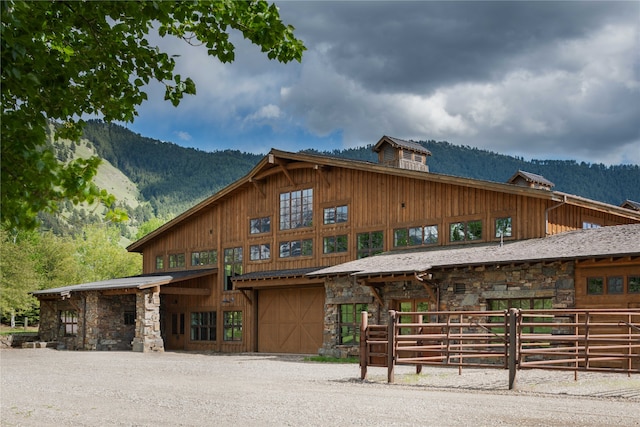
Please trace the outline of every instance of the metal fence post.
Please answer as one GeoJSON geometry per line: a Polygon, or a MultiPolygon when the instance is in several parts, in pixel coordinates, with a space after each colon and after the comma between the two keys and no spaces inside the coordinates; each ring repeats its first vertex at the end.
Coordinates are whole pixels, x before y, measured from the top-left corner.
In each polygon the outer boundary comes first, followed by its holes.
{"type": "Polygon", "coordinates": [[[389,310],[388,333],[388,346],[387,350],[388,354],[388,383],[394,383],[394,370],[396,354],[395,349],[395,342],[396,310],[389,310]]]}
{"type": "Polygon", "coordinates": [[[517,325],[518,309],[511,308],[508,315],[509,317],[508,324],[509,322],[509,333],[508,356],[509,378],[509,391],[515,388],[516,375],[517,353],[517,325]]]}

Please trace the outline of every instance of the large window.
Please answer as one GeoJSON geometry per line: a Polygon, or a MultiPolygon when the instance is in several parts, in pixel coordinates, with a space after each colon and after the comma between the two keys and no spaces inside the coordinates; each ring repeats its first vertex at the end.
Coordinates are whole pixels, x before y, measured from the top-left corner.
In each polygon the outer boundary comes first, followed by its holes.
{"type": "Polygon", "coordinates": [[[324,225],[333,224],[347,222],[348,218],[348,208],[345,204],[341,206],[330,207],[324,209],[324,225]]]}
{"type": "Polygon", "coordinates": [[[312,226],[313,214],[313,189],[304,189],[280,194],[280,230],[286,230],[312,226]]]}
{"type": "Polygon", "coordinates": [[[270,217],[263,217],[261,218],[255,218],[250,220],[250,234],[256,234],[267,233],[271,231],[271,221],[270,217]]]}
{"type": "Polygon", "coordinates": [[[339,307],[339,343],[345,345],[356,345],[359,343],[360,335],[360,327],[362,312],[367,310],[367,304],[341,304],[339,307]]]}
{"type": "Polygon", "coordinates": [[[169,267],[170,269],[179,268],[184,268],[185,266],[185,254],[183,253],[180,253],[176,254],[170,254],[169,257],[169,267]]]}
{"type": "Polygon", "coordinates": [[[383,252],[384,248],[384,240],[382,231],[374,231],[376,232],[361,233],[357,235],[357,258],[362,258],[372,256],[377,254],[383,252]]]}
{"type": "Polygon", "coordinates": [[[65,336],[76,336],[78,329],[78,321],[77,312],[74,310],[65,310],[59,312],[60,328],[60,332],[65,336]]]}
{"type": "Polygon", "coordinates": [[[228,311],[223,313],[224,320],[223,327],[224,341],[242,341],[242,311],[228,311]]]}
{"type": "Polygon", "coordinates": [[[242,247],[238,247],[234,248],[230,248],[224,249],[224,272],[225,276],[224,289],[225,291],[229,291],[233,289],[233,284],[231,278],[237,275],[241,275],[243,271],[242,265],[243,257],[243,252],[242,247]]]}
{"type": "Polygon", "coordinates": [[[340,253],[347,252],[348,248],[348,235],[341,235],[339,236],[332,236],[323,238],[323,254],[340,253]]]}
{"type": "Polygon", "coordinates": [[[265,260],[270,259],[270,244],[261,244],[257,245],[250,245],[250,261],[265,260]]]}
{"type": "Polygon", "coordinates": [[[305,240],[299,240],[283,242],[280,242],[279,247],[279,253],[281,258],[295,257],[306,256],[312,256],[312,251],[313,243],[312,239],[307,239],[305,240]]]}
{"type": "Polygon", "coordinates": [[[197,312],[191,313],[191,340],[196,341],[216,341],[216,311],[210,311],[208,312],[197,312]]]}
{"type": "Polygon", "coordinates": [[[426,226],[422,226],[397,229],[394,230],[394,247],[416,246],[423,245],[433,245],[438,243],[438,225],[428,225],[426,226]]]}
{"type": "Polygon", "coordinates": [[[199,251],[191,253],[191,265],[194,266],[217,265],[217,251],[213,250],[208,251],[199,251]]]}
{"type": "Polygon", "coordinates": [[[473,220],[471,221],[450,223],[450,242],[473,241],[482,239],[482,220],[473,220]]]}

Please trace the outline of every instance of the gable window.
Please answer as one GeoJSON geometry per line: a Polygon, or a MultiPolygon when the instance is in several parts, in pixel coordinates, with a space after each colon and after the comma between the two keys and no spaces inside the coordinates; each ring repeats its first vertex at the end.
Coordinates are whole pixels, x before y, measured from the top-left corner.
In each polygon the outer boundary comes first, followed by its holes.
{"type": "Polygon", "coordinates": [[[208,312],[197,312],[191,313],[191,333],[190,337],[192,341],[216,341],[216,311],[210,311],[208,312]]]}
{"type": "Polygon", "coordinates": [[[587,294],[592,295],[602,295],[604,292],[604,281],[602,277],[588,277],[587,280],[587,294]]]}
{"type": "Polygon", "coordinates": [[[279,247],[280,258],[307,256],[312,256],[312,250],[313,242],[311,238],[306,240],[299,240],[283,242],[280,242],[279,247]]]}
{"type": "Polygon", "coordinates": [[[261,218],[255,218],[250,220],[250,234],[256,234],[267,233],[271,231],[271,221],[270,217],[263,217],[261,218]]]}
{"type": "Polygon", "coordinates": [[[254,261],[270,259],[270,244],[261,244],[257,245],[250,245],[250,260],[254,261]]]}
{"type": "Polygon", "coordinates": [[[159,255],[157,256],[156,257],[156,270],[163,270],[164,268],[164,257],[163,255],[159,255]]]}
{"type": "Polygon", "coordinates": [[[323,242],[323,253],[325,254],[336,253],[347,252],[348,248],[348,235],[341,235],[339,236],[324,237],[323,242]]]}
{"type": "Polygon", "coordinates": [[[379,253],[383,252],[384,240],[382,231],[374,231],[376,232],[363,233],[357,234],[357,258],[363,258],[375,255],[379,253]]]}
{"type": "Polygon", "coordinates": [[[416,246],[437,244],[438,240],[438,225],[429,225],[422,227],[423,226],[398,229],[394,229],[394,247],[416,246]]]}
{"type": "Polygon", "coordinates": [[[495,218],[495,238],[508,237],[512,237],[512,217],[505,217],[503,218],[495,218]]]}
{"type": "Polygon", "coordinates": [[[359,343],[360,335],[360,326],[362,314],[363,311],[367,312],[367,304],[341,304],[339,307],[339,343],[343,345],[356,345],[359,343]]]}
{"type": "Polygon", "coordinates": [[[313,189],[304,189],[280,194],[280,230],[296,229],[303,227],[308,227],[312,226],[313,212],[313,189]]]}
{"type": "Polygon", "coordinates": [[[450,223],[450,242],[471,241],[480,240],[482,237],[482,220],[473,220],[471,221],[450,223]]]}
{"type": "Polygon", "coordinates": [[[61,334],[65,336],[76,336],[78,329],[78,321],[77,312],[74,310],[65,310],[59,312],[60,330],[61,334]]]}
{"type": "Polygon", "coordinates": [[[169,257],[169,267],[170,269],[177,268],[184,268],[185,266],[185,255],[184,253],[181,253],[177,254],[170,254],[169,257]]]}
{"type": "Polygon", "coordinates": [[[217,265],[217,250],[212,250],[210,251],[197,251],[191,253],[191,265],[194,266],[217,265]]]}
{"type": "Polygon", "coordinates": [[[241,275],[243,270],[242,266],[243,256],[243,252],[242,247],[237,247],[235,248],[230,248],[224,249],[224,290],[227,291],[233,290],[233,285],[231,278],[237,275],[241,275]]]}
{"type": "Polygon", "coordinates": [[[326,208],[324,210],[324,225],[333,224],[347,222],[348,218],[348,207],[345,205],[341,206],[338,206],[326,208]]]}
{"type": "Polygon", "coordinates": [[[242,311],[228,311],[223,313],[223,337],[224,341],[242,341],[242,311]]]}

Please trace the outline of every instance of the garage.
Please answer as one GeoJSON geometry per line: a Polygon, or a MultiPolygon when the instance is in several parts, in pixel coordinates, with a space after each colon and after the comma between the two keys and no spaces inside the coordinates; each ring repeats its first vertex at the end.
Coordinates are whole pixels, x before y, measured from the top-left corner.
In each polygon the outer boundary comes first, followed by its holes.
{"type": "Polygon", "coordinates": [[[303,288],[287,288],[259,290],[258,295],[258,352],[309,354],[317,354],[322,345],[323,333],[324,303],[324,287],[307,287],[303,288]]]}

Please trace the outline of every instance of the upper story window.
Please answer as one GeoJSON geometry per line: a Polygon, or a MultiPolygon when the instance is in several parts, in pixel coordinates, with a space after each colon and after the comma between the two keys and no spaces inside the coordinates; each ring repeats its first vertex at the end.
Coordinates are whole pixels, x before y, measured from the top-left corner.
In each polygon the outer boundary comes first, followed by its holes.
{"type": "Polygon", "coordinates": [[[250,220],[250,234],[256,234],[267,233],[271,231],[271,221],[270,217],[263,217],[261,218],[255,218],[250,220]]]}
{"type": "Polygon", "coordinates": [[[357,258],[362,258],[372,256],[377,254],[383,252],[384,248],[384,244],[383,231],[376,231],[372,232],[364,233],[357,234],[357,248],[356,246],[357,254],[357,258]]]}
{"type": "Polygon", "coordinates": [[[242,247],[236,247],[234,248],[230,248],[224,249],[224,290],[227,291],[233,290],[233,285],[231,278],[237,275],[241,275],[243,271],[242,265],[243,257],[243,252],[242,247]]]}
{"type": "Polygon", "coordinates": [[[250,261],[265,260],[270,259],[270,244],[260,244],[256,245],[250,245],[250,261]]]}
{"type": "Polygon", "coordinates": [[[157,256],[156,257],[156,270],[163,270],[164,268],[164,257],[163,255],[159,255],[157,256]]]}
{"type": "Polygon", "coordinates": [[[587,295],[621,295],[627,293],[631,294],[640,293],[640,276],[633,276],[598,276],[588,277],[587,280],[586,287],[587,295]]]}
{"type": "Polygon", "coordinates": [[[482,220],[472,220],[465,222],[456,222],[450,224],[450,242],[471,241],[480,240],[482,237],[482,220]]]}
{"type": "Polygon", "coordinates": [[[313,243],[312,239],[307,239],[305,240],[299,240],[283,242],[280,242],[279,249],[280,257],[283,258],[293,257],[308,256],[312,256],[312,251],[313,243]]]}
{"type": "Polygon", "coordinates": [[[304,189],[280,194],[280,230],[286,230],[312,226],[313,214],[313,189],[304,189]]]}
{"type": "Polygon", "coordinates": [[[495,218],[495,238],[508,237],[512,237],[512,217],[505,217],[503,218],[495,218]]]}
{"type": "Polygon", "coordinates": [[[348,248],[348,235],[341,235],[339,236],[324,237],[323,242],[323,253],[325,254],[336,253],[347,252],[348,248]]]}
{"type": "Polygon", "coordinates": [[[217,250],[211,250],[209,251],[199,251],[191,253],[191,266],[195,266],[216,265],[217,263],[217,250]]]}
{"type": "Polygon", "coordinates": [[[601,228],[601,225],[596,223],[584,221],[583,224],[583,229],[601,228]]]}
{"type": "Polygon", "coordinates": [[[423,245],[430,245],[438,243],[438,225],[427,225],[429,226],[424,226],[396,229],[394,231],[394,247],[414,246],[423,245]]]}
{"type": "Polygon", "coordinates": [[[169,257],[169,267],[170,269],[177,268],[184,268],[185,266],[185,254],[183,253],[180,253],[176,254],[170,254],[169,257]]]}
{"type": "Polygon", "coordinates": [[[326,208],[324,210],[324,225],[332,224],[341,223],[347,222],[348,218],[348,208],[345,204],[341,206],[337,206],[326,208]]]}

